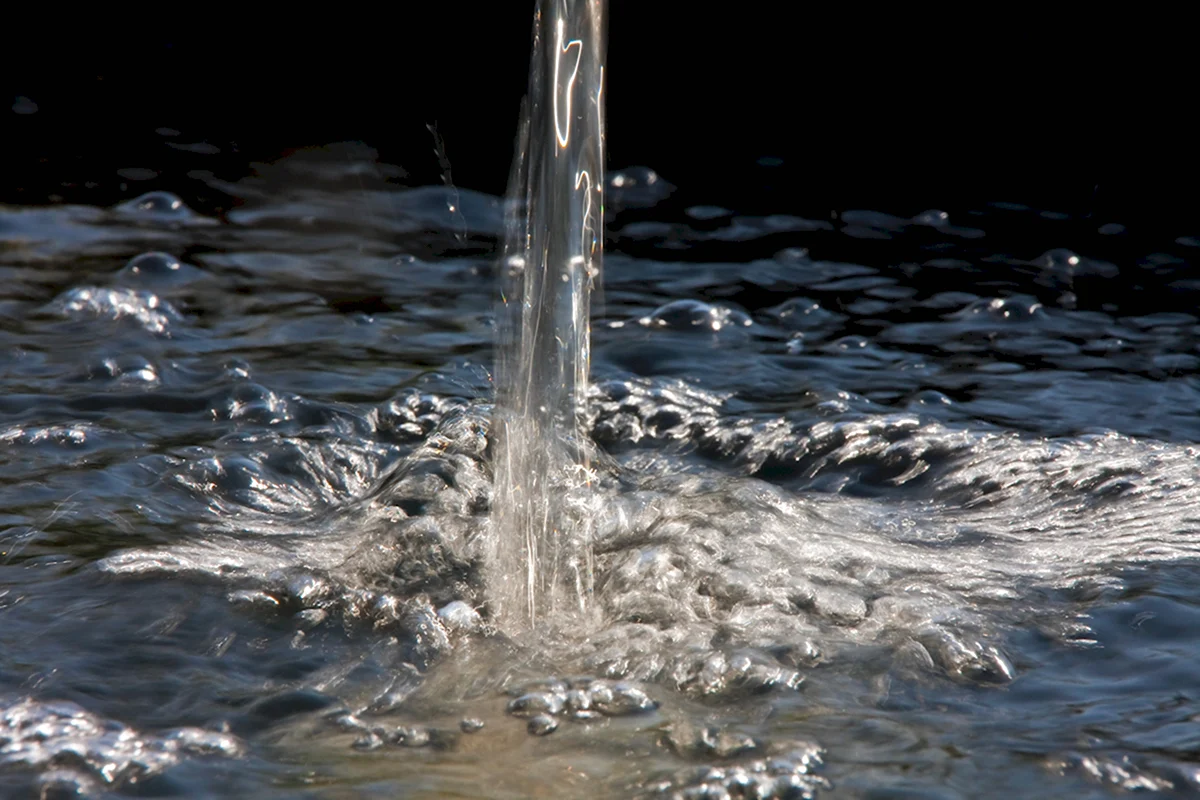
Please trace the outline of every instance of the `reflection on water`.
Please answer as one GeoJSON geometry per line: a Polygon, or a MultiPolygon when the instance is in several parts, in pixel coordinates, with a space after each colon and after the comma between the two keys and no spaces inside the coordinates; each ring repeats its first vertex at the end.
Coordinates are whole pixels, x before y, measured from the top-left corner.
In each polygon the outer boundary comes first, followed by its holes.
{"type": "Polygon", "coordinates": [[[391,186],[362,149],[337,147],[292,156],[236,184],[212,183],[242,204],[220,219],[176,196],[134,199],[118,208],[0,208],[0,751],[0,795],[107,790],[114,796],[769,796],[1105,797],[1129,791],[1195,792],[1197,609],[1197,335],[1194,230],[1148,239],[1133,220],[1064,220],[1009,206],[907,216],[857,211],[826,221],[694,207],[687,192],[644,169],[610,175],[604,316],[593,325],[592,378],[582,423],[592,439],[596,629],[533,644],[497,628],[488,580],[493,468],[491,390],[494,270],[504,226],[502,201],[459,189],[460,218],[447,213],[447,189],[391,186]]]}

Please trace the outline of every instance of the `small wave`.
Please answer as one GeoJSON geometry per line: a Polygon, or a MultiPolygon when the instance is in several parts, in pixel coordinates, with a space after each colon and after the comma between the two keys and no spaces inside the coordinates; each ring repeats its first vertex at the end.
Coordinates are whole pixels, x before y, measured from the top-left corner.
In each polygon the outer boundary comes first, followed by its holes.
{"type": "MultiPolygon", "coordinates": [[[[97,791],[109,790],[159,774],[185,759],[205,756],[238,757],[245,751],[242,743],[231,734],[194,728],[178,728],[154,734],[139,731],[114,720],[99,717],[70,702],[46,702],[25,698],[0,698],[0,772],[33,773],[29,788],[43,795],[90,794],[97,791]]],[[[0,787],[8,782],[0,778],[0,787]]]]}
{"type": "Polygon", "coordinates": [[[52,303],[51,308],[58,314],[69,319],[84,320],[98,319],[115,321],[130,320],[148,332],[163,336],[170,336],[173,325],[183,321],[183,316],[170,304],[149,291],[118,288],[78,287],[68,291],[52,303]]]}

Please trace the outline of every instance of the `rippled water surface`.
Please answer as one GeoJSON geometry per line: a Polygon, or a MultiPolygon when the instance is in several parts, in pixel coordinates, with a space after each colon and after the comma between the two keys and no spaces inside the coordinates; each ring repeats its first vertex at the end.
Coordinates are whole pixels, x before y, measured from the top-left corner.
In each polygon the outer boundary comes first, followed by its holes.
{"type": "Polygon", "coordinates": [[[0,206],[0,795],[343,797],[1086,797],[1193,792],[1200,787],[1200,595],[1197,445],[1200,434],[1199,231],[1147,232],[1128,220],[1070,217],[1009,204],[906,216],[851,210],[824,219],[749,215],[688,202],[689,192],[642,168],[610,175],[607,274],[594,329],[591,397],[598,630],[552,629],[513,639],[492,625],[483,578],[491,483],[489,439],[495,267],[504,216],[500,199],[462,190],[450,215],[446,188],[403,187],[361,147],[336,146],[294,154],[234,182],[198,174],[199,195],[130,192],[120,206],[0,206]]]}

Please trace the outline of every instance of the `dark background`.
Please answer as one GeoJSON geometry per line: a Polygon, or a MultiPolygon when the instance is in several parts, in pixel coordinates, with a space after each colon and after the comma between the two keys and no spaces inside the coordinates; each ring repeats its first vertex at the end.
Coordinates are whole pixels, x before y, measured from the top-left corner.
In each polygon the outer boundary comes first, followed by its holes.
{"type": "MultiPolygon", "coordinates": [[[[872,208],[903,214],[1005,201],[1106,220],[1152,219],[1176,227],[1194,219],[1197,169],[1187,118],[1195,97],[1185,52],[1169,35],[1179,25],[1164,20],[1148,38],[1119,18],[1052,19],[1032,13],[888,14],[857,7],[842,11],[761,3],[708,5],[660,0],[611,0],[607,103],[609,167],[648,164],[699,201],[752,211],[818,214],[845,208],[872,208]]],[[[126,198],[116,169],[138,167],[160,171],[164,181],[196,154],[167,147],[159,128],[179,130],[175,143],[204,141],[218,148],[205,167],[234,179],[253,161],[272,161],[290,149],[345,140],[362,140],[420,184],[441,180],[426,123],[438,123],[457,184],[499,194],[507,179],[530,48],[532,2],[406,4],[383,15],[327,7],[309,19],[297,14],[254,20],[228,10],[135,30],[106,21],[80,34],[32,23],[6,44],[3,78],[13,101],[24,96],[38,106],[32,115],[3,110],[0,201],[33,204],[59,200],[105,204],[126,198]]]]}

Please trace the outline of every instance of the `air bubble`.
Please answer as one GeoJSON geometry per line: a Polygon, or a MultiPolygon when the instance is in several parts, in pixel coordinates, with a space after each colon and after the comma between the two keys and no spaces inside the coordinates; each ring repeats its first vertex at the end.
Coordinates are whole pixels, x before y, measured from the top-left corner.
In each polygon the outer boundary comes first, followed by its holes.
{"type": "Polygon", "coordinates": [[[174,256],[164,252],[147,252],[133,258],[117,274],[117,282],[124,285],[152,289],[162,289],[188,283],[204,276],[204,270],[183,262],[174,256]]]}
{"type": "Polygon", "coordinates": [[[651,328],[664,328],[683,331],[699,329],[717,332],[727,328],[738,328],[751,326],[752,321],[748,315],[738,310],[723,306],[716,306],[695,300],[679,300],[664,305],[639,320],[640,325],[651,328]]]}
{"type": "Polygon", "coordinates": [[[132,275],[140,277],[159,277],[168,276],[178,272],[181,267],[181,262],[175,257],[165,253],[151,252],[137,256],[128,263],[124,271],[132,275]]]}
{"type": "Polygon", "coordinates": [[[542,736],[547,735],[557,730],[559,724],[558,720],[548,715],[540,714],[530,718],[527,724],[527,729],[530,734],[536,736],[542,736]]]}
{"type": "Polygon", "coordinates": [[[564,710],[565,699],[562,695],[548,692],[535,692],[523,695],[510,701],[507,707],[507,712],[513,716],[524,717],[532,717],[544,714],[558,715],[564,710]]]}
{"type": "Polygon", "coordinates": [[[437,611],[438,617],[446,628],[453,631],[462,631],[466,632],[478,630],[482,624],[482,620],[478,612],[466,603],[461,601],[453,601],[437,611]]]}
{"type": "Polygon", "coordinates": [[[794,297],[769,310],[770,315],[778,320],[779,325],[787,330],[810,330],[830,326],[844,317],[825,309],[816,301],[806,297],[794,297]]]}
{"type": "Polygon", "coordinates": [[[191,211],[177,195],[163,191],[152,191],[117,206],[118,210],[127,213],[170,219],[183,219],[192,215],[191,211]]]}
{"type": "Polygon", "coordinates": [[[608,208],[615,210],[627,208],[649,208],[666,199],[676,188],[648,167],[631,167],[608,174],[605,203],[608,208]]]}
{"type": "Polygon", "coordinates": [[[916,215],[912,220],[913,224],[935,227],[943,226],[949,224],[949,216],[947,212],[938,210],[929,210],[916,215]]]}

